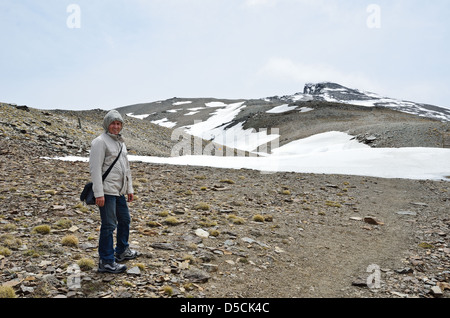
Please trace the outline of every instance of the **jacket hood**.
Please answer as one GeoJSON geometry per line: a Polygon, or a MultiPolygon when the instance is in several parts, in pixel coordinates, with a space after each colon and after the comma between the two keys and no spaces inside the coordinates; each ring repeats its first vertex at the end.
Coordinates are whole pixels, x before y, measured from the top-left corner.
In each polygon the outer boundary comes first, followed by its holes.
{"type": "Polygon", "coordinates": [[[119,121],[123,123],[122,124],[124,123],[123,119],[120,113],[116,110],[111,110],[105,115],[103,123],[103,128],[104,128],[106,132],[108,132],[108,128],[111,123],[115,121],[119,121]]]}

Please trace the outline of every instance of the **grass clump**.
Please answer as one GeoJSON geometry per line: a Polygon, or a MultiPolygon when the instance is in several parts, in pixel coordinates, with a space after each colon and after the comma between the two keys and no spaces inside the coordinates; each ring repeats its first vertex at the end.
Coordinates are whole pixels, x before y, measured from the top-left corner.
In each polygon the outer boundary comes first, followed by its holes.
{"type": "Polygon", "coordinates": [[[218,230],[212,229],[214,230],[210,230],[209,232],[210,236],[217,237],[221,234],[220,233],[218,230]]]}
{"type": "Polygon", "coordinates": [[[183,260],[188,262],[189,263],[195,263],[196,261],[194,256],[190,254],[187,254],[183,256],[183,260]]]}
{"type": "Polygon", "coordinates": [[[209,219],[208,218],[204,218],[197,223],[202,227],[212,227],[217,226],[217,222],[209,219]]]}
{"type": "Polygon", "coordinates": [[[143,263],[137,263],[133,265],[137,266],[141,271],[144,271],[146,269],[146,265],[143,263]]]}
{"type": "Polygon", "coordinates": [[[18,238],[16,238],[12,235],[10,234],[7,234],[0,236],[0,242],[5,246],[12,249],[18,249],[22,244],[22,240],[18,238]]]}
{"type": "Polygon", "coordinates": [[[245,223],[245,220],[241,217],[239,217],[233,214],[229,214],[231,215],[227,216],[227,219],[231,220],[233,224],[238,224],[236,225],[243,224],[245,223]]]}
{"type": "Polygon", "coordinates": [[[79,241],[77,237],[74,235],[67,235],[63,237],[61,241],[62,245],[67,246],[75,247],[78,246],[79,241]]]}
{"type": "Polygon", "coordinates": [[[28,256],[34,258],[40,257],[42,253],[42,252],[37,251],[33,249],[30,249],[26,251],[23,254],[23,255],[28,256]]]}
{"type": "Polygon", "coordinates": [[[0,247],[0,255],[7,256],[11,255],[11,253],[12,253],[10,249],[6,247],[0,247]]]}
{"type": "Polygon", "coordinates": [[[169,211],[165,210],[164,211],[158,212],[157,215],[161,217],[165,217],[169,215],[169,211]]]}
{"type": "Polygon", "coordinates": [[[56,223],[56,227],[60,229],[66,229],[71,227],[72,225],[72,221],[69,219],[61,219],[56,223]]]}
{"type": "Polygon", "coordinates": [[[33,228],[32,233],[36,233],[38,234],[45,235],[50,233],[51,227],[48,225],[40,225],[33,228]]]}
{"type": "Polygon", "coordinates": [[[326,203],[324,203],[328,206],[333,207],[337,207],[339,208],[343,206],[339,203],[334,201],[326,201],[326,203]]]}
{"type": "Polygon", "coordinates": [[[223,179],[219,181],[222,183],[232,184],[236,184],[235,183],[233,180],[229,179],[223,179]]]}
{"type": "Polygon", "coordinates": [[[77,261],[77,265],[79,266],[80,270],[84,271],[88,271],[92,270],[95,266],[95,264],[94,260],[87,258],[81,258],[81,259],[77,261]]]}
{"type": "Polygon", "coordinates": [[[195,211],[196,210],[201,210],[205,211],[210,209],[210,205],[204,202],[200,202],[198,203],[194,206],[195,211]]]}
{"type": "Polygon", "coordinates": [[[0,286],[0,298],[4,299],[5,298],[16,298],[16,294],[13,288],[9,286],[0,286]]]}
{"type": "Polygon", "coordinates": [[[6,232],[13,231],[17,229],[17,226],[15,224],[9,223],[7,224],[4,225],[4,227],[3,225],[1,229],[6,232]]]}
{"type": "Polygon", "coordinates": [[[252,220],[256,222],[272,222],[273,220],[273,216],[271,215],[263,215],[257,214],[253,216],[252,220]]]}
{"type": "Polygon", "coordinates": [[[419,243],[419,247],[426,249],[434,249],[435,247],[435,246],[431,244],[426,242],[421,242],[423,243],[419,243]]]}
{"type": "Polygon", "coordinates": [[[168,287],[167,285],[163,287],[162,290],[163,294],[165,294],[170,297],[173,295],[173,288],[169,286],[168,287]]]}
{"type": "Polygon", "coordinates": [[[180,222],[176,217],[170,216],[166,218],[165,221],[166,224],[173,226],[180,224],[180,222]]]}
{"type": "Polygon", "coordinates": [[[253,216],[252,220],[256,222],[264,222],[265,219],[263,215],[257,214],[253,216]]]}
{"type": "Polygon", "coordinates": [[[160,227],[161,225],[161,223],[154,221],[148,221],[147,224],[147,226],[152,227],[160,227]]]}

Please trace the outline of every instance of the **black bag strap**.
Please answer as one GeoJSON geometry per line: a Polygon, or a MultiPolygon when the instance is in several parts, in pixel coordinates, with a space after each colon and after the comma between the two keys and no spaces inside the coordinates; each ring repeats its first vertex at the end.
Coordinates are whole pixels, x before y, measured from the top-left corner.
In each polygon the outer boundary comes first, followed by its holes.
{"type": "Polygon", "coordinates": [[[102,179],[104,181],[112,169],[113,167],[116,163],[121,155],[123,149],[123,145],[121,145],[121,149],[118,156],[117,157],[105,173],[103,174],[102,179]]]}

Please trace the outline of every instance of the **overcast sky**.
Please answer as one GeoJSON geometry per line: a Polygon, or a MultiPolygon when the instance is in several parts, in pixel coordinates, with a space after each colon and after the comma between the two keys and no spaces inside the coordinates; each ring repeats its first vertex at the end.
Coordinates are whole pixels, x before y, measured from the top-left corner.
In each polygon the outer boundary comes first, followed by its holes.
{"type": "Polygon", "coordinates": [[[174,97],[257,98],[302,92],[304,84],[310,82],[333,81],[349,87],[378,93],[384,96],[427,103],[450,108],[450,1],[442,0],[235,0],[0,0],[0,101],[39,108],[80,109],[102,108],[109,109],[132,104],[162,100],[174,97]]]}

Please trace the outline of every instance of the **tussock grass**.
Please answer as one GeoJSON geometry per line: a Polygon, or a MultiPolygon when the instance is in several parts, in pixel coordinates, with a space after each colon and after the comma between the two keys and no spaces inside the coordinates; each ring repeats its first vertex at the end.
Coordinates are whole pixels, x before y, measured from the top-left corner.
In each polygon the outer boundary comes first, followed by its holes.
{"type": "Polygon", "coordinates": [[[222,183],[232,184],[236,184],[235,183],[233,180],[229,179],[223,179],[219,181],[222,183]]]}
{"type": "Polygon", "coordinates": [[[256,222],[272,222],[273,220],[273,216],[271,215],[265,215],[257,214],[253,216],[252,220],[256,222]]]}
{"type": "Polygon", "coordinates": [[[264,222],[265,218],[264,220],[264,216],[260,215],[261,214],[257,214],[253,216],[252,220],[256,222],[264,222]]]}
{"type": "Polygon", "coordinates": [[[147,226],[152,227],[158,227],[162,226],[162,224],[158,222],[154,221],[148,221],[147,224],[147,226]]]}
{"type": "Polygon", "coordinates": [[[7,256],[11,255],[12,253],[12,252],[9,248],[5,247],[0,247],[0,255],[7,256]]]}
{"type": "Polygon", "coordinates": [[[204,218],[198,222],[199,225],[203,227],[212,227],[217,226],[217,222],[209,219],[205,217],[206,218],[204,218]]]}
{"type": "Polygon", "coordinates": [[[18,249],[22,244],[22,240],[19,238],[14,237],[12,234],[7,234],[0,236],[0,243],[1,243],[6,247],[12,249],[18,249]]]}
{"type": "Polygon", "coordinates": [[[32,233],[36,233],[38,234],[45,235],[50,233],[51,227],[48,225],[40,225],[33,228],[32,233]]]}
{"type": "Polygon", "coordinates": [[[17,297],[15,292],[13,288],[9,286],[0,286],[0,298],[15,298],[17,297]]]}
{"type": "Polygon", "coordinates": [[[210,205],[208,203],[202,202],[198,202],[198,203],[194,205],[194,209],[197,210],[204,210],[202,211],[210,210],[210,205]]]}
{"type": "Polygon", "coordinates": [[[173,226],[177,225],[181,223],[176,217],[170,216],[166,218],[164,222],[169,225],[173,226]]]}
{"type": "Polygon", "coordinates": [[[241,217],[239,217],[233,214],[231,214],[227,216],[227,219],[231,221],[232,221],[233,224],[243,224],[245,223],[245,219],[241,217]]]}
{"type": "Polygon", "coordinates": [[[214,229],[209,231],[210,236],[214,237],[218,237],[220,234],[221,233],[217,230],[214,229]]]}
{"type": "Polygon", "coordinates": [[[146,269],[146,265],[143,263],[134,263],[133,265],[138,267],[140,269],[138,270],[144,271],[146,269]]]}
{"type": "Polygon", "coordinates": [[[167,217],[169,215],[169,211],[165,210],[164,211],[158,212],[157,215],[161,217],[167,217]]]}
{"type": "Polygon", "coordinates": [[[71,227],[72,225],[72,221],[69,219],[65,219],[67,218],[63,219],[58,220],[58,221],[55,226],[56,227],[60,229],[66,229],[71,227]]]}
{"type": "Polygon", "coordinates": [[[74,247],[78,246],[79,241],[77,237],[74,235],[67,235],[63,237],[61,241],[62,245],[67,246],[74,247]]]}
{"type": "Polygon", "coordinates": [[[333,207],[337,207],[339,208],[343,206],[339,203],[334,201],[327,201],[324,203],[328,206],[333,207]]]}
{"type": "Polygon", "coordinates": [[[81,258],[81,259],[77,261],[77,265],[81,268],[79,269],[83,271],[88,271],[92,270],[95,266],[95,261],[89,258],[81,258]]]}
{"type": "Polygon", "coordinates": [[[173,295],[173,288],[169,286],[165,285],[167,286],[163,286],[161,292],[162,290],[162,293],[170,297],[171,296],[173,295]]]}

